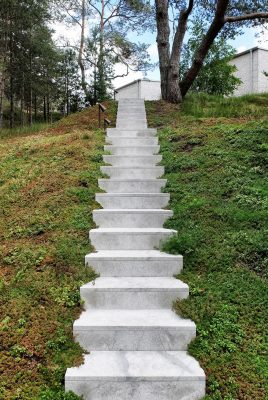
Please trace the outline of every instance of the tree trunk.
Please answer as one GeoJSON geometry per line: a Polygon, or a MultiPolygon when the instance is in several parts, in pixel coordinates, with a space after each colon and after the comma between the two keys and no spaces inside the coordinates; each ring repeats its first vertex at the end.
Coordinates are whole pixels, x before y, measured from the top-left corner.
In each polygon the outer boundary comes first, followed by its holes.
{"type": "Polygon", "coordinates": [[[44,95],[43,100],[43,114],[45,124],[47,122],[47,118],[46,105],[46,98],[44,95]]]}
{"type": "Polygon", "coordinates": [[[168,0],[156,0],[156,11],[157,33],[157,40],[156,38],[158,48],[159,58],[159,63],[161,82],[161,88],[162,98],[167,101],[168,98],[169,74],[170,48],[169,43],[170,29],[169,25],[168,8],[168,4],[169,4],[168,0]]]}
{"type": "Polygon", "coordinates": [[[14,126],[14,85],[13,72],[11,72],[10,83],[10,128],[13,128],[14,126]]]}
{"type": "Polygon", "coordinates": [[[5,81],[4,77],[4,73],[1,73],[0,80],[0,130],[3,126],[3,107],[4,91],[5,81]]]}
{"type": "Polygon", "coordinates": [[[85,69],[83,59],[84,48],[85,40],[85,25],[86,13],[85,0],[82,0],[81,9],[81,27],[80,44],[78,58],[78,64],[80,68],[81,74],[81,84],[87,100],[88,94],[86,79],[85,74],[85,69]]]}
{"type": "Polygon", "coordinates": [[[35,93],[34,98],[34,117],[36,123],[37,121],[37,96],[35,93]]]}

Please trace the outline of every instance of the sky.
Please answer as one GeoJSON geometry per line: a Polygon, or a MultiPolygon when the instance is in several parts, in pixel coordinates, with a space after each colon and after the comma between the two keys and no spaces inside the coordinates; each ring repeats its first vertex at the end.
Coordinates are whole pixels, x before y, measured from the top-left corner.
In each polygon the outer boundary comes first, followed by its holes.
{"type": "MultiPolygon", "coordinates": [[[[255,35],[259,33],[258,28],[252,28],[248,29],[245,29],[244,34],[239,36],[234,40],[228,42],[236,49],[237,53],[241,52],[256,46],[263,47],[268,49],[268,28],[264,34],[259,34],[259,38],[255,35]]],[[[159,70],[158,67],[153,71],[148,71],[146,76],[141,72],[135,72],[131,71],[127,76],[114,79],[113,84],[115,88],[122,86],[136,79],[146,78],[154,80],[159,80],[159,70]]],[[[62,23],[58,23],[52,27],[55,31],[54,36],[58,41],[62,37],[67,38],[72,43],[76,42],[80,35],[79,26],[74,26],[68,27],[62,23]]],[[[148,51],[153,63],[158,62],[158,57],[155,33],[150,33],[148,32],[137,38],[134,32],[128,36],[130,40],[135,40],[142,41],[150,45],[148,51]]],[[[115,72],[118,76],[126,71],[126,67],[120,63],[115,66],[115,72]]]]}

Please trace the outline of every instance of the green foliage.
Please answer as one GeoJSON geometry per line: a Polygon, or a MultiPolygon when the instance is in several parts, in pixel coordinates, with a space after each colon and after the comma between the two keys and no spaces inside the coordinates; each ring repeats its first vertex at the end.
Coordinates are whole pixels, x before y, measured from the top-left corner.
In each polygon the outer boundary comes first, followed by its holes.
{"type": "MultiPolygon", "coordinates": [[[[236,51],[226,42],[226,38],[220,36],[215,39],[208,53],[203,66],[193,84],[190,91],[203,92],[210,94],[225,95],[231,95],[241,82],[242,81],[233,75],[237,68],[229,63],[236,51]]],[[[204,24],[198,21],[199,22],[194,22],[190,32],[190,37],[188,41],[184,46],[180,66],[180,74],[181,80],[191,66],[192,60],[206,32],[204,24]]]]}
{"type": "MultiPolygon", "coordinates": [[[[236,112],[235,107],[228,108],[228,104],[235,104],[236,100],[225,99],[226,111],[231,119],[222,116],[223,111],[218,105],[219,97],[201,95],[205,105],[201,119],[189,101],[186,108],[183,104],[180,113],[177,106],[172,106],[163,102],[150,102],[146,104],[149,123],[151,127],[158,125],[161,120],[160,138],[161,151],[168,181],[165,191],[172,193],[170,207],[174,212],[174,216],[166,222],[165,227],[178,230],[178,235],[165,242],[163,249],[174,254],[182,253],[184,257],[184,270],[178,278],[190,285],[190,295],[188,299],[174,302],[174,310],[180,314],[197,322],[197,338],[190,345],[190,353],[199,360],[207,375],[207,391],[206,400],[232,400],[252,399],[265,400],[267,391],[267,344],[265,340],[265,331],[268,323],[266,310],[268,306],[267,285],[268,270],[267,193],[267,165],[266,154],[268,131],[268,123],[266,109],[267,95],[252,96],[237,100],[237,106],[246,110],[242,118],[234,118],[236,112]],[[265,116],[262,120],[259,115],[265,116]]],[[[200,105],[200,96],[191,95],[191,101],[200,105]]]]}
{"type": "MultiPolygon", "coordinates": [[[[96,275],[92,269],[84,266],[84,256],[92,249],[88,239],[88,231],[93,225],[91,210],[97,206],[93,195],[97,190],[97,182],[101,160],[98,156],[104,140],[103,131],[97,129],[97,108],[93,108],[67,118],[41,132],[24,132],[21,136],[17,130],[10,130],[9,135],[0,141],[0,263],[1,267],[0,292],[0,328],[1,344],[0,367],[1,375],[0,398],[7,400],[75,400],[80,399],[75,394],[64,392],[64,376],[67,368],[81,364],[83,351],[73,339],[72,328],[74,320],[78,318],[82,308],[79,290],[81,285],[94,279],[96,275]]],[[[108,107],[107,113],[110,119],[115,120],[116,107],[112,102],[108,107]]]]}

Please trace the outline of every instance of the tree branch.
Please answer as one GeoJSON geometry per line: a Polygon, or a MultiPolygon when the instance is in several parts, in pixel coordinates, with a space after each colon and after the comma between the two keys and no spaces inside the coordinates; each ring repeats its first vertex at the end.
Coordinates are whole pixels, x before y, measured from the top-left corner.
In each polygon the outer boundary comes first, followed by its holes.
{"type": "Polygon", "coordinates": [[[171,55],[171,63],[173,62],[177,63],[177,62],[180,58],[181,49],[186,31],[187,27],[187,22],[190,15],[193,9],[194,4],[194,0],[189,0],[189,3],[187,9],[181,11],[179,18],[178,24],[173,43],[171,55]]]}
{"type": "Polygon", "coordinates": [[[268,19],[268,12],[258,12],[256,13],[246,14],[238,16],[226,16],[224,20],[225,23],[232,23],[242,21],[258,19],[268,19]]]}
{"type": "Polygon", "coordinates": [[[185,96],[199,72],[202,67],[205,58],[214,40],[223,27],[225,23],[224,15],[228,6],[229,0],[218,0],[216,9],[215,16],[208,30],[195,54],[192,64],[190,68],[183,79],[180,84],[181,92],[183,97],[185,96]]]}

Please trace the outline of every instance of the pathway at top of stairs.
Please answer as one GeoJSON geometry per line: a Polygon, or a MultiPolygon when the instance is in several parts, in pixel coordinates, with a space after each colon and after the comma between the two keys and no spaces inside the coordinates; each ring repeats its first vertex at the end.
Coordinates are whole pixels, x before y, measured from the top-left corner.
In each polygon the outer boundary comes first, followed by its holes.
{"type": "Polygon", "coordinates": [[[86,309],[74,324],[74,337],[89,354],[85,355],[84,364],[78,367],[68,369],[65,378],[66,391],[71,390],[86,400],[194,400],[201,399],[205,394],[205,375],[197,361],[187,354],[187,346],[196,334],[195,324],[191,321],[177,316],[171,309],[173,301],[177,298],[186,298],[189,293],[188,286],[172,276],[182,269],[182,256],[166,254],[157,250],[162,242],[177,232],[163,228],[163,223],[172,215],[171,211],[164,209],[169,201],[169,195],[160,191],[167,184],[165,179],[158,179],[164,174],[164,167],[157,165],[161,160],[156,130],[147,127],[144,101],[139,99],[119,99],[116,128],[107,129],[105,150],[109,151],[111,155],[105,155],[103,160],[111,165],[100,168],[111,179],[99,179],[99,187],[107,192],[96,194],[96,199],[104,208],[93,212],[93,218],[99,228],[90,230],[90,239],[97,252],[86,255],[86,264],[92,266],[100,276],[95,282],[91,282],[81,287],[81,295],[86,309]]]}

